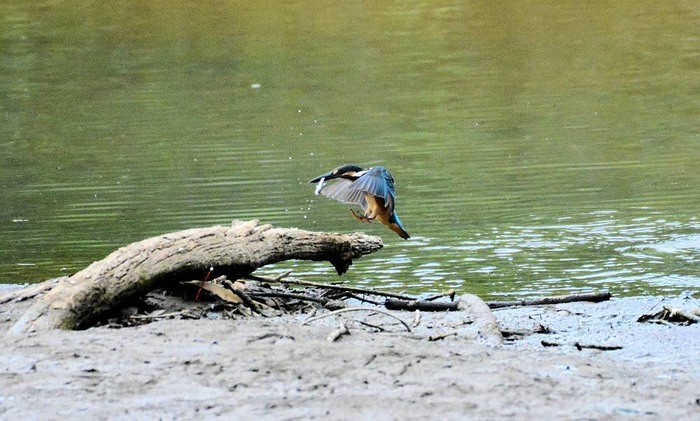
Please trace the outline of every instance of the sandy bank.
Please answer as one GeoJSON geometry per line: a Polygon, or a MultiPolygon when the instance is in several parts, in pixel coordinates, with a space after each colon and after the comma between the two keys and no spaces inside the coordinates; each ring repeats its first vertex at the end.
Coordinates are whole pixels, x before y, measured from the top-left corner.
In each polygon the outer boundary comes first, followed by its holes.
{"type": "MultiPolygon", "coordinates": [[[[0,352],[0,419],[211,419],[215,418],[270,419],[485,419],[549,417],[569,419],[699,419],[700,395],[696,388],[700,375],[700,326],[670,326],[635,323],[636,317],[659,304],[660,298],[632,298],[597,304],[580,303],[496,311],[502,329],[516,331],[544,325],[551,333],[529,336],[494,349],[470,341],[468,330],[461,330],[461,315],[423,314],[420,326],[409,334],[394,326],[387,332],[369,332],[352,323],[352,333],[332,343],[325,340],[337,323],[330,318],[310,326],[299,326],[300,318],[229,320],[165,320],[129,329],[94,328],[84,331],[55,331],[13,340],[4,339],[0,352]],[[570,344],[577,343],[622,346],[620,351],[580,350],[570,344]],[[460,334],[430,343],[428,335],[458,329],[460,334]],[[542,348],[542,338],[563,346],[542,348]]],[[[5,332],[26,305],[7,305],[0,308],[0,329],[5,332]]],[[[412,313],[398,315],[410,322],[412,313]]],[[[688,305],[687,300],[676,299],[675,304],[688,305]]],[[[347,318],[368,320],[354,313],[347,318]]]]}

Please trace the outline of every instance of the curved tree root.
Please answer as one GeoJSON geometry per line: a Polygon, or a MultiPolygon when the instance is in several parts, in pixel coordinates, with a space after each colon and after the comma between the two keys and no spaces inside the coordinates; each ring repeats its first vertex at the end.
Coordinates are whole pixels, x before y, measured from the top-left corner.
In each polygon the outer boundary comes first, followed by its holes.
{"type": "Polygon", "coordinates": [[[6,336],[21,335],[31,332],[53,329],[79,329],[88,327],[99,316],[127,300],[144,294],[159,286],[175,282],[200,278],[213,266],[215,276],[226,275],[231,279],[242,277],[265,265],[292,259],[328,261],[334,266],[339,274],[346,272],[354,259],[378,250],[383,246],[381,238],[362,234],[345,235],[290,229],[274,228],[269,225],[260,225],[257,221],[235,222],[230,227],[218,226],[185,230],[148,239],[125,246],[68,278],[64,278],[44,296],[37,300],[8,332],[6,336]]]}
{"type": "Polygon", "coordinates": [[[459,297],[458,308],[467,312],[474,318],[474,324],[478,329],[477,341],[490,345],[501,345],[503,341],[502,334],[497,321],[488,305],[477,296],[470,294],[464,294],[459,297]]]}

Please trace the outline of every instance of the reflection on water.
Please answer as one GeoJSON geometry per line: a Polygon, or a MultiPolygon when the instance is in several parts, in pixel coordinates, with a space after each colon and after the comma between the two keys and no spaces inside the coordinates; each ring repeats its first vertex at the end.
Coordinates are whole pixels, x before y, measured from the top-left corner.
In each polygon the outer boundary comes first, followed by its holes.
{"type": "MultiPolygon", "coordinates": [[[[538,296],[610,288],[620,295],[638,295],[651,291],[662,294],[673,294],[679,291],[696,289],[700,281],[694,266],[700,258],[700,235],[684,233],[700,231],[700,221],[694,219],[687,224],[669,221],[656,217],[641,217],[628,221],[620,221],[616,212],[598,212],[578,218],[587,222],[574,222],[569,216],[535,225],[523,226],[515,225],[472,234],[469,238],[445,246],[441,240],[420,237],[410,243],[391,245],[402,249],[389,258],[372,257],[356,263],[353,272],[363,284],[374,287],[408,290],[414,292],[454,289],[461,291],[474,291],[484,295],[517,296],[538,296]]],[[[295,273],[322,279],[332,279],[332,269],[319,263],[313,269],[295,273]]],[[[286,264],[284,268],[266,269],[271,274],[282,273],[290,267],[286,264]]]]}
{"type": "MultiPolygon", "coordinates": [[[[418,292],[451,288],[493,296],[525,296],[609,287],[617,294],[674,293],[698,288],[697,267],[700,245],[697,196],[700,137],[697,120],[700,103],[700,9],[692,2],[621,1],[612,4],[569,4],[454,2],[345,3],[303,2],[205,2],[183,6],[155,0],[121,4],[4,2],[0,7],[0,179],[3,195],[0,205],[0,282],[30,282],[79,270],[122,245],[164,232],[254,218],[280,226],[347,232],[361,230],[384,237],[385,249],[355,263],[345,279],[355,283],[418,292]],[[413,239],[403,242],[379,224],[359,225],[344,206],[314,195],[308,179],[342,163],[388,166],[397,181],[397,208],[413,239]]],[[[324,281],[337,279],[328,264],[292,262],[265,269],[272,274],[292,268],[297,275],[324,281]]]]}

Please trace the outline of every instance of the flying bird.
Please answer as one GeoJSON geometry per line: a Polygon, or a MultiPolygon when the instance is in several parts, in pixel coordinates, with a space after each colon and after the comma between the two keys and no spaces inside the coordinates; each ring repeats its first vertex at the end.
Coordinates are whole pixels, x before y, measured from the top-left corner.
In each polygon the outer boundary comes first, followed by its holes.
{"type": "Polygon", "coordinates": [[[404,239],[410,238],[399,218],[395,211],[395,198],[394,179],[386,168],[379,166],[375,166],[368,169],[364,169],[356,165],[344,165],[309,181],[312,185],[318,183],[315,194],[322,194],[343,203],[361,206],[364,211],[364,216],[351,209],[352,214],[360,221],[369,223],[376,220],[385,225],[404,239]],[[331,180],[338,180],[331,184],[325,186],[325,182],[331,180]]]}

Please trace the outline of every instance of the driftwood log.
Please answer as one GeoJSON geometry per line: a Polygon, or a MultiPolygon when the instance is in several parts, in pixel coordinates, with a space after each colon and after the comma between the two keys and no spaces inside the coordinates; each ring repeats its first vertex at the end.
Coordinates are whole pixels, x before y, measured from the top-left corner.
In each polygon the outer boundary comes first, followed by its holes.
{"type": "Polygon", "coordinates": [[[408,300],[392,298],[387,298],[384,303],[386,309],[393,310],[413,311],[417,310],[431,312],[454,311],[459,310],[457,301],[447,302],[441,302],[422,300],[408,300]]]}
{"type": "Polygon", "coordinates": [[[538,298],[528,300],[510,301],[491,301],[487,302],[488,306],[493,309],[508,307],[545,305],[558,304],[583,301],[596,303],[609,300],[611,299],[611,294],[607,289],[599,292],[582,293],[567,295],[538,298]]]}
{"type": "Polygon", "coordinates": [[[185,280],[200,279],[213,267],[213,276],[227,275],[228,279],[236,279],[250,274],[256,269],[265,265],[291,259],[329,261],[340,275],[347,271],[353,260],[382,248],[383,244],[379,237],[356,234],[345,235],[276,228],[253,221],[244,222],[236,221],[230,227],[222,226],[192,229],[158,236],[125,246],[69,277],[63,278],[47,293],[33,304],[8,332],[7,336],[20,335],[35,331],[54,329],[79,329],[88,327],[96,318],[126,301],[149,292],[156,287],[185,280]]]}
{"type": "MultiPolygon", "coordinates": [[[[550,305],[574,302],[601,302],[611,299],[611,294],[607,289],[599,292],[583,293],[547,297],[524,300],[508,301],[486,301],[485,304],[492,309],[497,309],[509,307],[550,305]]],[[[411,300],[390,298],[385,301],[385,308],[392,310],[403,310],[412,311],[416,310],[427,311],[456,311],[460,309],[457,301],[445,302],[436,302],[425,300],[411,300]]]]}

